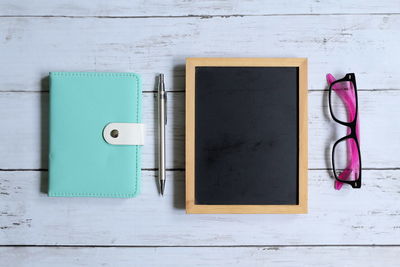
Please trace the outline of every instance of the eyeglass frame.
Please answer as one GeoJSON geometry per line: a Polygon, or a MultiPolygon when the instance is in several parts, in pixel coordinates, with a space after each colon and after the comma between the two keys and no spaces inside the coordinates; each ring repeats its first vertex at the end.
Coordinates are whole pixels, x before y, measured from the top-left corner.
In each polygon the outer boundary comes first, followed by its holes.
{"type": "Polygon", "coordinates": [[[336,80],[329,85],[329,109],[332,117],[334,121],[342,125],[346,126],[350,128],[350,133],[336,141],[333,146],[331,158],[334,176],[337,181],[348,184],[352,186],[352,188],[360,188],[361,186],[362,171],[361,154],[359,142],[356,131],[358,115],[358,96],[355,75],[354,73],[347,73],[342,79],[336,80]],[[358,179],[352,181],[348,180],[343,180],[339,178],[336,172],[334,156],[336,147],[339,143],[343,141],[347,142],[347,139],[352,139],[355,141],[357,149],[359,162],[359,170],[358,179]],[[345,122],[338,119],[334,116],[331,100],[332,88],[335,84],[342,82],[351,82],[353,86],[355,95],[355,112],[354,119],[350,122],[345,122]]]}

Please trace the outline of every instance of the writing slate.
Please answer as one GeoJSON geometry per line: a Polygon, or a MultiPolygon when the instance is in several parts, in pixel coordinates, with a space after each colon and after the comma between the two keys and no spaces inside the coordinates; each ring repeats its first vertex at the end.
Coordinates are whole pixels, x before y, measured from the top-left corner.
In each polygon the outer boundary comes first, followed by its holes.
{"type": "Polygon", "coordinates": [[[298,68],[294,67],[196,67],[196,77],[195,81],[196,91],[196,113],[195,133],[196,137],[195,168],[196,181],[195,200],[196,204],[298,204],[298,196],[298,68]]]}
{"type": "Polygon", "coordinates": [[[187,213],[306,213],[307,134],[306,83],[306,59],[274,59],[260,58],[256,59],[230,58],[192,58],[187,60],[186,73],[186,207],[187,213]]]}

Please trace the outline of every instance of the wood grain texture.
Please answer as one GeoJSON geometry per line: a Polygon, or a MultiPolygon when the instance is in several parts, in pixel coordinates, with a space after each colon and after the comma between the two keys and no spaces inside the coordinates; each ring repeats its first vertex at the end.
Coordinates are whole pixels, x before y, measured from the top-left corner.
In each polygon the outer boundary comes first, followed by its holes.
{"type": "MultiPolygon", "coordinates": [[[[6,1],[0,1],[0,92],[0,122],[0,244],[28,244],[37,245],[80,244],[84,246],[97,244],[120,245],[214,245],[289,244],[338,244],[398,244],[400,235],[398,199],[400,190],[399,126],[396,120],[399,113],[400,66],[398,57],[400,16],[400,2],[395,0],[283,1],[168,0],[164,1],[94,0],[88,1],[68,0],[6,1]],[[167,195],[162,201],[158,198],[154,172],[144,171],[143,194],[135,200],[51,199],[41,192],[46,190],[47,172],[5,171],[1,169],[28,169],[47,168],[47,93],[22,93],[49,89],[45,75],[50,71],[132,71],[142,74],[145,91],[154,91],[156,73],[164,71],[168,90],[180,91],[169,96],[169,120],[175,120],[167,129],[169,168],[183,168],[184,58],[195,57],[309,57],[309,88],[314,91],[326,88],[325,73],[330,72],[340,77],[347,72],[356,72],[359,90],[379,90],[360,93],[361,145],[365,170],[363,189],[334,191],[329,172],[324,170],[310,170],[310,215],[184,215],[183,171],[168,172],[167,195]]],[[[114,248],[0,247],[1,265],[10,266],[86,266],[100,265],[119,266],[151,264],[155,266],[199,265],[214,266],[298,266],[300,262],[307,266],[397,266],[399,247],[323,247],[254,247],[200,248],[190,247],[114,248]]],[[[346,132],[343,128],[331,122],[326,105],[326,92],[309,92],[309,160],[311,169],[329,167],[330,143],[346,132]]],[[[154,168],[155,106],[153,94],[145,94],[144,115],[149,138],[144,151],[143,168],[154,168]]]]}
{"type": "Polygon", "coordinates": [[[339,191],[333,190],[333,181],[329,171],[309,171],[309,214],[290,214],[212,215],[197,214],[187,215],[184,209],[184,171],[169,171],[165,195],[163,199],[158,195],[155,173],[150,171],[143,172],[142,194],[138,198],[132,199],[60,198],[50,198],[39,191],[44,190],[47,172],[0,172],[0,244],[51,245],[99,245],[172,246],[263,245],[366,245],[370,244],[385,245],[397,244],[400,237],[400,210],[397,204],[400,193],[400,170],[372,170],[364,172],[363,186],[359,191],[346,187],[339,191]]]}
{"type": "MultiPolygon", "coordinates": [[[[4,130],[0,131],[0,140],[2,140],[0,148],[0,169],[46,169],[48,165],[47,159],[48,117],[48,93],[4,93],[0,94],[0,120],[4,130]]],[[[368,169],[375,168],[398,168],[400,164],[400,158],[397,154],[400,150],[400,125],[395,122],[396,114],[400,114],[400,91],[359,91],[361,146],[363,161],[363,167],[368,169]]],[[[346,134],[346,128],[334,123],[330,116],[328,109],[327,92],[319,91],[313,91],[308,93],[309,109],[308,113],[309,125],[309,169],[331,168],[330,156],[332,143],[346,134]]],[[[181,169],[185,168],[184,159],[184,93],[169,93],[167,106],[169,122],[166,129],[167,145],[167,168],[181,169]]],[[[143,99],[143,120],[146,125],[146,144],[143,149],[143,169],[156,168],[155,159],[157,146],[156,142],[156,99],[154,93],[145,93],[143,99]]]]}
{"type": "Polygon", "coordinates": [[[300,2],[295,0],[279,1],[268,0],[268,1],[255,0],[237,1],[215,0],[200,1],[186,0],[172,0],[158,1],[154,0],[140,1],[116,0],[111,2],[99,0],[84,1],[72,0],[50,1],[52,0],[38,0],[33,4],[28,0],[14,1],[10,0],[0,1],[0,15],[22,15],[41,16],[45,15],[58,16],[181,16],[200,15],[204,16],[213,15],[230,15],[234,14],[245,15],[306,14],[358,13],[400,13],[400,6],[397,1],[385,0],[371,0],[365,1],[359,0],[347,1],[343,0],[337,1],[323,1],[305,0],[300,2]]]}
{"type": "MultiPolygon", "coordinates": [[[[0,120],[8,123],[4,126],[7,131],[0,131],[0,138],[4,138],[0,147],[0,155],[5,155],[0,162],[0,169],[48,169],[48,117],[49,97],[48,93],[0,93],[0,120]]],[[[183,92],[174,96],[168,97],[167,107],[168,111],[167,138],[167,150],[168,168],[183,168],[184,156],[183,146],[184,140],[184,123],[183,119],[184,115],[183,92]]],[[[145,145],[143,149],[142,168],[146,169],[151,168],[156,168],[155,160],[157,153],[157,102],[156,95],[152,93],[145,93],[143,96],[143,104],[142,117],[146,127],[145,145]]]]}
{"type": "Polygon", "coordinates": [[[195,247],[175,248],[171,247],[137,248],[77,248],[69,247],[65,248],[37,247],[0,248],[0,255],[4,266],[56,266],[60,267],[67,266],[151,266],[155,267],[196,266],[209,266],[218,267],[233,266],[237,267],[260,266],[289,267],[297,266],[320,267],[334,267],[338,266],[355,267],[398,266],[399,247],[237,247],[233,248],[221,247],[213,247],[209,248],[195,247]]]}
{"type": "Polygon", "coordinates": [[[194,181],[195,175],[195,118],[196,103],[195,99],[196,95],[195,90],[195,62],[187,57],[186,62],[185,74],[186,72],[185,81],[185,148],[185,208],[187,213],[191,211],[195,203],[195,185],[194,181]]]}
{"type": "Polygon", "coordinates": [[[400,25],[400,15],[330,15],[328,16],[261,16],[201,18],[196,17],[164,18],[54,18],[20,18],[6,17],[0,18],[0,49],[2,53],[0,69],[0,91],[30,91],[49,90],[46,81],[41,80],[51,71],[129,71],[141,73],[143,80],[143,91],[154,91],[155,75],[160,72],[165,73],[167,90],[184,91],[184,66],[186,57],[307,57],[309,61],[309,90],[326,88],[325,74],[329,72],[340,75],[349,72],[356,72],[359,89],[400,89],[400,72],[397,47],[400,47],[400,40],[397,36],[400,25]]]}

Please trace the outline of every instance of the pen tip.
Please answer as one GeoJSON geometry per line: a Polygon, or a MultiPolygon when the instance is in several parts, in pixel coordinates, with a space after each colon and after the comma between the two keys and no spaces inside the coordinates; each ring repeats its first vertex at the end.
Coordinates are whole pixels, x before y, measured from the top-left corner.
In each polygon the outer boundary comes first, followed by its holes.
{"type": "Polygon", "coordinates": [[[160,190],[162,197],[164,194],[165,184],[165,180],[161,180],[160,183],[160,190]]]}

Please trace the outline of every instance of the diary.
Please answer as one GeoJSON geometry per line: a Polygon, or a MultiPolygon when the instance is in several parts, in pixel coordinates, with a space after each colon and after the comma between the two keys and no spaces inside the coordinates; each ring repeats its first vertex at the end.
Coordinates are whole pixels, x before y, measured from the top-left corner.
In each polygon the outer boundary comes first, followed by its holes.
{"type": "Polygon", "coordinates": [[[79,72],[50,72],[50,124],[49,159],[49,196],[78,197],[134,197],[139,193],[140,187],[141,163],[141,147],[144,137],[144,127],[141,120],[141,81],[139,75],[132,73],[101,73],[79,72]]]}

